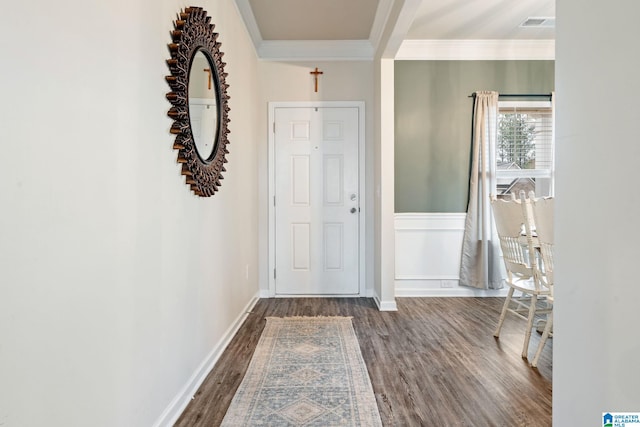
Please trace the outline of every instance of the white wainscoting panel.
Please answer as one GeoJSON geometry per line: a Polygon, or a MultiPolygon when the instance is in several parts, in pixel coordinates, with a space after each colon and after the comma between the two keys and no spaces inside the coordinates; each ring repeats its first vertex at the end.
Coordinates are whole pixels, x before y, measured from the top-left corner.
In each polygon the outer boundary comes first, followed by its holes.
{"type": "Polygon", "coordinates": [[[481,290],[459,285],[459,271],[466,213],[395,213],[395,297],[459,296],[506,296],[505,290],[481,290]]]}

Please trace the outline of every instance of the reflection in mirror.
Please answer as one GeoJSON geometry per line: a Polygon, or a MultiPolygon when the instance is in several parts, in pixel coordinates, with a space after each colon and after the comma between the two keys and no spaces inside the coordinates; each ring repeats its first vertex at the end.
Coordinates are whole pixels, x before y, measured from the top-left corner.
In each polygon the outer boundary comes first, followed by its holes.
{"type": "Polygon", "coordinates": [[[218,118],[216,100],[216,82],[214,81],[213,68],[205,54],[200,50],[195,54],[190,68],[188,84],[189,113],[191,128],[196,149],[202,161],[207,162],[213,158],[217,141],[218,118]]]}

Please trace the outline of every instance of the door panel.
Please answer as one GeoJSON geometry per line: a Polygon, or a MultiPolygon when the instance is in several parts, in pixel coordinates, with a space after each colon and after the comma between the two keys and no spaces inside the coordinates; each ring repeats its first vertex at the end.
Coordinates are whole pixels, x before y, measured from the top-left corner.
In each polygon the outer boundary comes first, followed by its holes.
{"type": "Polygon", "coordinates": [[[318,295],[337,294],[354,295],[359,293],[359,233],[358,108],[354,107],[332,108],[275,108],[275,221],[276,295],[318,295]]]}

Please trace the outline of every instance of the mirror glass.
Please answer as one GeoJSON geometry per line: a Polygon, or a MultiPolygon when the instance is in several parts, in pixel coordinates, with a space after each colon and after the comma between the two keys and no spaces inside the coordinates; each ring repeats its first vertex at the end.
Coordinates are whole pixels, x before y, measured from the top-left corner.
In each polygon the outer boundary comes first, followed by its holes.
{"type": "Polygon", "coordinates": [[[217,86],[214,80],[214,69],[209,60],[202,50],[198,50],[194,56],[189,73],[188,86],[189,114],[192,133],[197,152],[203,162],[208,162],[214,157],[217,140],[218,120],[217,106],[216,102],[217,98],[217,86]]]}

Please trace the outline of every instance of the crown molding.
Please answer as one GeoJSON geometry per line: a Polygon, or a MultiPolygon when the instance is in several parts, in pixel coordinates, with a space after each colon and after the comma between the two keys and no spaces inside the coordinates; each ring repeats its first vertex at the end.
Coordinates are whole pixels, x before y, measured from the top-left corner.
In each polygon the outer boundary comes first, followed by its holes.
{"type": "Polygon", "coordinates": [[[423,0],[403,0],[405,1],[396,3],[397,7],[393,9],[390,14],[391,22],[387,32],[379,43],[377,52],[381,58],[394,59],[415,18],[416,12],[423,0]]]}
{"type": "Polygon", "coordinates": [[[243,21],[251,39],[253,43],[254,47],[259,46],[262,41],[262,37],[256,20],[249,2],[249,0],[235,0],[236,7],[243,21]]]}
{"type": "Polygon", "coordinates": [[[370,33],[369,40],[372,46],[377,47],[382,37],[384,30],[385,26],[389,19],[391,13],[393,2],[392,0],[379,0],[377,9],[370,33]]]}
{"type": "MultiPolygon", "coordinates": [[[[263,40],[248,0],[234,0],[236,6],[255,48],[259,59],[274,60],[372,60],[384,33],[385,28],[392,12],[393,0],[379,0],[378,7],[369,40],[287,41],[279,41],[263,40]]],[[[395,60],[555,60],[555,40],[405,40],[395,42],[401,44],[395,55],[395,60]]],[[[394,27],[396,38],[405,36],[403,32],[394,27]]],[[[412,4],[418,0],[406,2],[412,4]]],[[[402,27],[408,29],[408,24],[402,27]]]]}
{"type": "Polygon", "coordinates": [[[374,40],[378,40],[383,27],[385,23],[392,0],[380,0],[377,13],[369,40],[337,40],[317,41],[291,40],[281,41],[263,40],[253,13],[249,0],[235,0],[236,7],[243,21],[255,48],[258,58],[262,60],[360,60],[372,60],[374,52],[374,40]],[[382,18],[378,14],[383,13],[382,18]]]}
{"type": "Polygon", "coordinates": [[[396,60],[555,60],[555,40],[404,40],[401,45],[395,57],[396,60]]]}
{"type": "Polygon", "coordinates": [[[359,60],[373,60],[374,49],[371,43],[367,40],[357,40],[299,41],[295,40],[293,41],[262,41],[257,47],[258,57],[263,60],[359,60]]]}

